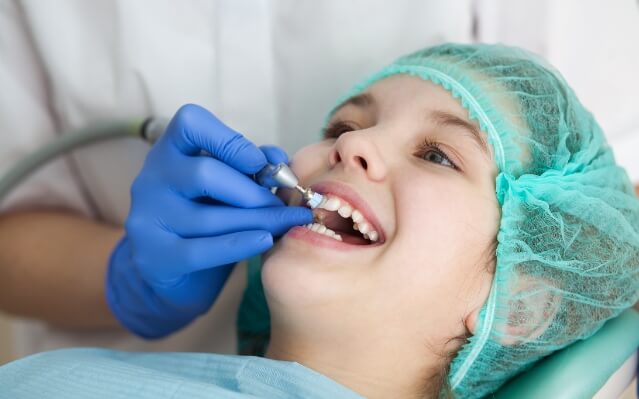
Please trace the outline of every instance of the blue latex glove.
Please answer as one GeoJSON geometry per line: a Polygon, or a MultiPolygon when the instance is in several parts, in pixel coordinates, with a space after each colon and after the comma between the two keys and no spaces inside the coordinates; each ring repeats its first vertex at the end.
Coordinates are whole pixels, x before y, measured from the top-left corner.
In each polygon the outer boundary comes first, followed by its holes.
{"type": "Polygon", "coordinates": [[[116,318],[131,332],[146,338],[162,337],[183,327],[208,310],[223,287],[235,262],[264,252],[272,246],[274,237],[280,236],[294,226],[313,222],[311,210],[303,207],[288,207],[268,189],[257,184],[248,176],[257,172],[268,163],[287,162],[286,154],[275,146],[258,148],[244,137],[226,126],[205,109],[194,105],[186,105],[181,108],[172,119],[165,133],[149,152],[144,165],[131,187],[131,209],[125,224],[125,234],[112,253],[109,263],[106,284],[107,301],[116,318]]]}

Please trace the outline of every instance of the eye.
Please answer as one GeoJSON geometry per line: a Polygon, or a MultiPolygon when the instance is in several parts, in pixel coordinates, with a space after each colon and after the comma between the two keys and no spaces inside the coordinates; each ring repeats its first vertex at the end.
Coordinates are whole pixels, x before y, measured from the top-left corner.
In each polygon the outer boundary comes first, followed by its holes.
{"type": "Polygon", "coordinates": [[[440,147],[438,143],[429,141],[425,141],[420,147],[420,148],[416,155],[428,162],[437,164],[457,170],[459,169],[456,164],[452,161],[440,147]]]}
{"type": "Polygon", "coordinates": [[[443,155],[439,152],[434,150],[427,150],[423,157],[423,159],[430,162],[442,164],[442,165],[452,167],[452,163],[443,155]]]}
{"type": "Polygon", "coordinates": [[[357,130],[357,128],[351,124],[343,121],[337,121],[331,123],[323,129],[323,135],[324,139],[336,139],[342,134],[350,131],[357,130]]]}

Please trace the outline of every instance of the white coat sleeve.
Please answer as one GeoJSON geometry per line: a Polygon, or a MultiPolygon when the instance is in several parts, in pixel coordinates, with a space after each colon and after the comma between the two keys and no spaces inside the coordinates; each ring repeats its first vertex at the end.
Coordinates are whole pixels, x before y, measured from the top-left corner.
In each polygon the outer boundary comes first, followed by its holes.
{"type": "MultiPolygon", "coordinates": [[[[0,176],[4,176],[11,167],[19,160],[56,137],[56,119],[50,108],[47,75],[31,39],[29,27],[17,1],[6,0],[0,3],[0,176]]],[[[33,209],[54,208],[70,210],[87,215],[91,214],[91,208],[83,193],[78,179],[74,176],[73,167],[67,159],[61,158],[51,163],[20,184],[0,205],[0,212],[18,209],[33,209]]]]}

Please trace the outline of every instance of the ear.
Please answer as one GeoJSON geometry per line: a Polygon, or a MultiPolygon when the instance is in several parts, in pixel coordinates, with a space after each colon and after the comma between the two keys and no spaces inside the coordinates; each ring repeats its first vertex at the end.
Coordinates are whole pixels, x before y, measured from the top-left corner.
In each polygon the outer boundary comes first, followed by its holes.
{"type": "Polygon", "coordinates": [[[485,303],[488,299],[493,281],[493,273],[484,270],[480,279],[481,281],[479,290],[477,295],[473,298],[473,302],[468,305],[467,313],[463,319],[463,322],[466,329],[471,335],[475,335],[477,324],[479,319],[479,315],[485,303]]]}
{"type": "Polygon", "coordinates": [[[472,297],[472,302],[469,303],[466,311],[468,312],[465,316],[463,320],[465,328],[471,335],[475,335],[480,313],[485,303],[489,297],[494,278],[494,274],[491,270],[496,266],[492,263],[495,260],[493,260],[490,268],[485,268],[482,272],[478,280],[479,282],[479,287],[476,296],[472,297]]]}
{"type": "MultiPolygon", "coordinates": [[[[558,311],[561,301],[560,297],[551,291],[552,285],[548,280],[529,276],[518,276],[517,281],[509,287],[511,300],[505,308],[508,314],[498,315],[501,320],[507,319],[507,324],[498,331],[499,341],[502,345],[509,346],[523,343],[540,337],[552,323],[558,311]]],[[[475,335],[479,315],[482,306],[479,306],[468,313],[464,319],[464,325],[469,332],[475,335]]]]}
{"type": "Polygon", "coordinates": [[[474,309],[469,313],[468,313],[464,319],[464,324],[468,332],[469,332],[473,335],[475,335],[475,331],[478,317],[481,307],[478,307],[474,309]]]}
{"type": "Polygon", "coordinates": [[[506,325],[501,327],[498,335],[500,344],[509,346],[520,344],[539,338],[548,328],[556,317],[562,299],[552,291],[553,283],[543,278],[524,275],[519,275],[515,282],[508,287],[510,300],[504,310],[507,314],[500,315],[498,319],[507,320],[506,325]]]}

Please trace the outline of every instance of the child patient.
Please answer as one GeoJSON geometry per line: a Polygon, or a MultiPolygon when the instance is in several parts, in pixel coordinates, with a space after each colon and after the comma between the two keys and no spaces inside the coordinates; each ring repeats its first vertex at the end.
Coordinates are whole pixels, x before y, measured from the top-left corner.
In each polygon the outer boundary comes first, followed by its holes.
{"type": "MultiPolygon", "coordinates": [[[[406,56],[354,88],[331,113],[322,141],[298,151],[290,164],[304,183],[339,201],[324,207],[340,212],[314,212],[330,232],[320,225],[293,228],[266,257],[261,275],[272,319],[268,357],[298,361],[368,397],[435,397],[446,379],[460,397],[481,397],[495,390],[510,377],[547,354],[594,333],[605,321],[637,302],[639,286],[639,204],[623,170],[616,165],[599,127],[557,72],[522,50],[497,46],[442,45],[406,56]],[[345,236],[360,236],[353,226],[370,237],[364,244],[345,236]],[[331,230],[342,235],[342,243],[331,238],[331,230]]],[[[245,300],[243,312],[251,314],[250,301],[245,300]]],[[[250,287],[246,299],[256,296],[256,287],[250,287]]],[[[300,204],[297,195],[289,202],[300,204]]]]}
{"type": "MultiPolygon", "coordinates": [[[[21,381],[24,392],[39,380],[45,387],[72,387],[63,392],[89,392],[79,381],[90,376],[92,385],[121,375],[118,392],[139,393],[149,388],[158,397],[266,397],[270,398],[305,397],[433,398],[450,392],[466,399],[485,396],[539,359],[579,339],[586,338],[639,299],[639,204],[624,171],[618,167],[598,125],[556,71],[523,50],[499,46],[446,44],[407,55],[355,87],[330,114],[322,140],[297,152],[290,163],[302,183],[327,196],[312,225],[294,227],[262,259],[261,271],[250,281],[239,319],[244,348],[257,349],[255,337],[270,336],[265,358],[203,354],[132,354],[95,350],[67,350],[31,357],[0,369],[0,383],[21,381]],[[265,311],[265,297],[271,317],[257,320],[256,312],[265,311]],[[71,383],[61,370],[73,370],[76,377],[71,383]],[[37,368],[48,363],[47,372],[37,368]]],[[[283,192],[289,204],[301,204],[299,195],[283,192]]],[[[101,393],[116,389],[103,382],[101,393]]]]}

